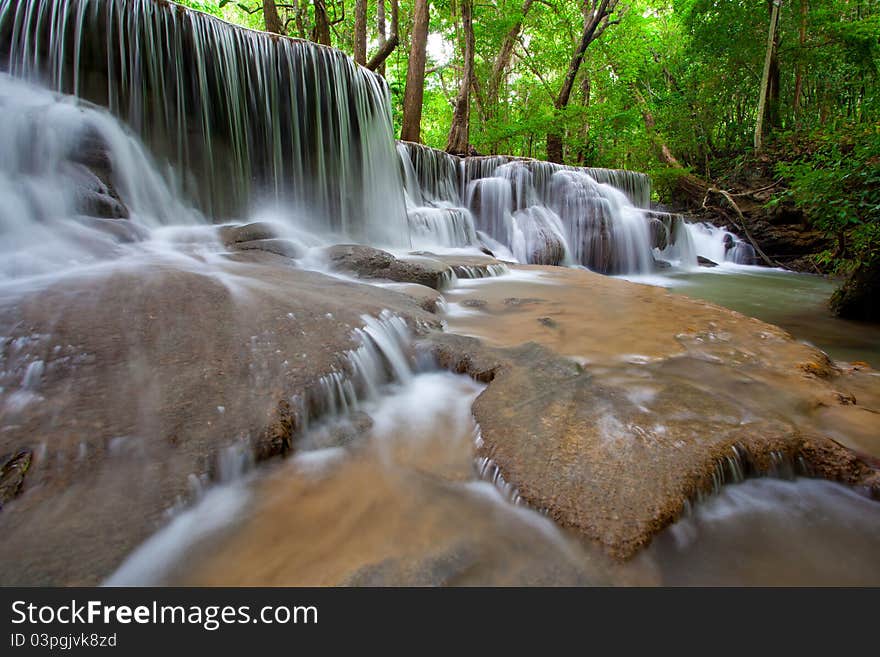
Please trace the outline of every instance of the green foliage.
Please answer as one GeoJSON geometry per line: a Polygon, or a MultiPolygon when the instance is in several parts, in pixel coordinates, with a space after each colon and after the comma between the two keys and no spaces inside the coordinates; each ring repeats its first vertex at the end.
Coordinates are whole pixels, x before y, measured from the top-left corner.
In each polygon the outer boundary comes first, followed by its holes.
{"type": "Polygon", "coordinates": [[[818,133],[812,136],[814,149],[793,160],[777,164],[776,171],[787,183],[787,190],[770,202],[777,203],[789,196],[810,218],[812,224],[837,240],[836,249],[819,255],[821,263],[842,271],[860,262],[876,257],[880,249],[880,126],[843,134],[818,133]]]}

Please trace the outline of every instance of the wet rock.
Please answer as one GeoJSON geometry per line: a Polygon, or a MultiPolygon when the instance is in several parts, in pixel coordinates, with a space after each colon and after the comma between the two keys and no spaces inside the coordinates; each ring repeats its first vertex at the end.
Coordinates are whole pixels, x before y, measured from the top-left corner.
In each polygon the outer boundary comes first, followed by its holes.
{"type": "Polygon", "coordinates": [[[110,235],[119,243],[132,243],[142,241],[149,238],[149,231],[139,224],[129,221],[121,221],[117,219],[110,219],[94,217],[81,217],[74,218],[78,223],[91,229],[110,235]]]}
{"type": "Polygon", "coordinates": [[[278,230],[273,224],[265,222],[256,222],[240,226],[230,225],[217,227],[218,233],[221,240],[224,244],[229,245],[239,243],[274,239],[278,237],[278,230]]]}
{"type": "Polygon", "coordinates": [[[539,323],[548,328],[555,329],[559,327],[558,323],[550,317],[539,317],[538,320],[539,323]]]}
{"type": "MultiPolygon", "coordinates": [[[[306,398],[325,376],[345,365],[344,354],[358,345],[351,331],[363,325],[362,315],[376,316],[386,309],[405,318],[413,328],[439,325],[437,318],[424,312],[411,297],[380,287],[364,285],[290,267],[288,260],[267,252],[250,250],[235,252],[235,259],[212,264],[214,276],[178,269],[161,260],[138,269],[108,269],[71,276],[2,305],[0,316],[0,352],[5,360],[0,372],[0,409],[4,417],[4,431],[0,433],[0,453],[15,453],[37,435],[46,449],[27,471],[27,492],[0,512],[0,581],[4,584],[96,584],[118,567],[123,558],[167,521],[166,511],[190,497],[192,477],[209,479],[222,452],[243,449],[254,461],[294,450],[302,419],[296,400],[306,398]],[[20,390],[25,371],[35,360],[45,363],[39,380],[24,401],[12,396],[20,390]],[[244,294],[225,286],[226,276],[252,282],[244,294]],[[123,440],[128,449],[123,455],[113,447],[123,440]]],[[[4,470],[4,490],[16,490],[22,469],[4,470]]]]}
{"type": "Polygon", "coordinates": [[[517,307],[525,305],[538,304],[544,302],[540,299],[536,298],[530,298],[508,297],[503,300],[503,302],[506,306],[513,307],[517,307]]]}
{"type": "Polygon", "coordinates": [[[488,304],[487,300],[470,298],[465,300],[461,301],[461,305],[465,307],[473,308],[478,309],[482,309],[487,308],[488,304]]]}
{"type": "Polygon", "coordinates": [[[333,268],[343,271],[348,271],[364,278],[385,279],[393,281],[414,283],[439,290],[444,288],[452,279],[452,272],[449,266],[433,258],[420,255],[412,255],[405,258],[398,258],[387,252],[371,247],[360,245],[336,245],[325,249],[325,255],[333,268]]]}
{"type": "Polygon", "coordinates": [[[830,300],[831,309],[837,316],[852,319],[880,322],[880,253],[876,253],[858,265],[854,271],[850,274],[839,289],[835,291],[830,300]]]}
{"type": "Polygon", "coordinates": [[[303,257],[305,250],[299,245],[291,240],[274,238],[266,238],[247,241],[241,241],[233,243],[231,247],[236,250],[257,250],[264,251],[292,259],[298,259],[303,257]]]}
{"type": "Polygon", "coordinates": [[[445,307],[445,298],[442,293],[432,288],[414,283],[398,283],[387,287],[412,297],[421,308],[427,312],[434,314],[441,312],[445,307]]]}
{"type": "Polygon", "coordinates": [[[775,474],[782,463],[797,464],[800,458],[813,473],[874,491],[880,476],[851,451],[821,436],[805,436],[793,426],[770,417],[742,424],[743,409],[722,394],[715,396],[681,378],[677,371],[661,376],[665,364],[646,366],[655,375],[648,378],[656,389],[643,400],[633,396],[632,387],[604,382],[574,362],[534,343],[506,349],[482,347],[479,342],[445,335],[430,337],[440,363],[456,371],[465,372],[490,384],[473,405],[483,441],[478,453],[496,464],[504,478],[532,508],[543,510],[556,521],[601,544],[612,557],[625,560],[650,542],[652,537],[676,519],[691,501],[744,474],[775,474]]]}
{"type": "Polygon", "coordinates": [[[31,464],[33,453],[29,450],[21,450],[12,456],[1,460],[5,461],[0,468],[0,509],[19,494],[23,484],[25,476],[31,464]]]}
{"type": "Polygon", "coordinates": [[[653,262],[655,269],[660,270],[664,270],[669,269],[673,266],[667,261],[654,258],[653,262]]]}
{"type": "Polygon", "coordinates": [[[649,232],[652,247],[661,250],[666,249],[669,244],[669,230],[666,224],[659,218],[649,218],[648,222],[649,232]]]}
{"type": "Polygon", "coordinates": [[[700,266],[712,268],[713,267],[717,267],[719,264],[711,260],[702,256],[697,256],[698,265],[700,266]]]}
{"type": "Polygon", "coordinates": [[[114,184],[113,164],[109,154],[109,149],[101,136],[96,131],[81,136],[78,145],[71,151],[71,160],[63,172],[73,180],[78,188],[77,203],[79,211],[84,215],[102,218],[129,218],[129,210],[122,202],[114,184]]]}

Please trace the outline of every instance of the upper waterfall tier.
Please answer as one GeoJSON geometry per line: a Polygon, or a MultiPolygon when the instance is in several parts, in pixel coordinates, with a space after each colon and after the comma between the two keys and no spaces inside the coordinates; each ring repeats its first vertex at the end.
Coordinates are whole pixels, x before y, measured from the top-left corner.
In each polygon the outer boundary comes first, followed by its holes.
{"type": "Polygon", "coordinates": [[[383,80],[334,49],[236,27],[214,18],[161,0],[0,0],[0,67],[15,76],[38,81],[54,89],[107,107],[141,136],[157,159],[172,162],[186,194],[213,218],[238,218],[260,206],[281,205],[290,216],[314,229],[339,233],[356,240],[409,247],[404,200],[391,128],[389,92],[383,80]]]}

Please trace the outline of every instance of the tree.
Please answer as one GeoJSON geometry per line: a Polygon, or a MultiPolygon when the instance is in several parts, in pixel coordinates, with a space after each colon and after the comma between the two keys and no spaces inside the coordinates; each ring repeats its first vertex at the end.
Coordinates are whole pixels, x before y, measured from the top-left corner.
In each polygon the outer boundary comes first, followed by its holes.
{"type": "Polygon", "coordinates": [[[467,155],[469,151],[470,95],[470,91],[473,83],[475,39],[473,27],[473,0],[460,0],[461,18],[463,37],[463,63],[462,72],[458,95],[455,101],[453,117],[445,150],[450,153],[461,155],[467,155]]]}
{"type": "Polygon", "coordinates": [[[353,53],[355,62],[361,65],[366,65],[367,12],[367,0],[356,0],[355,7],[354,42],[353,53]]]}
{"type": "Polygon", "coordinates": [[[283,35],[285,31],[276,6],[275,0],[263,0],[262,4],[266,31],[281,35],[283,35]]]}
{"type": "Polygon", "coordinates": [[[367,63],[366,67],[371,70],[377,71],[384,76],[384,69],[386,60],[398,45],[399,41],[399,13],[398,0],[391,0],[390,10],[391,16],[391,21],[390,34],[385,35],[385,23],[384,0],[379,0],[377,12],[377,28],[379,35],[379,49],[367,63]]]}
{"type": "Polygon", "coordinates": [[[413,22],[410,51],[407,72],[403,106],[403,118],[401,134],[401,139],[406,141],[421,142],[421,122],[425,75],[427,38],[429,26],[429,5],[428,0],[415,0],[414,5],[413,22]]]}
{"type": "Polygon", "coordinates": [[[777,27],[781,0],[768,0],[771,4],[767,47],[760,91],[754,137],[754,147],[757,152],[762,149],[765,126],[768,110],[768,97],[769,99],[772,106],[774,93],[771,87],[775,87],[775,93],[778,100],[778,62],[774,65],[777,40],[777,27]],[[774,84],[772,81],[775,76],[777,80],[774,84]],[[776,76],[772,74],[776,68],[776,76]]]}
{"type": "Polygon", "coordinates": [[[507,32],[495,58],[492,67],[486,86],[485,106],[491,111],[498,103],[501,84],[505,74],[510,65],[515,46],[522,31],[523,23],[535,0],[524,0],[521,10],[514,23],[507,32]]]}
{"type": "MultiPolygon", "coordinates": [[[[568,105],[579,69],[583,60],[587,47],[602,35],[609,25],[619,23],[619,19],[612,21],[611,17],[617,7],[619,0],[584,0],[582,9],[583,13],[583,28],[579,42],[569,64],[560,89],[554,101],[554,108],[558,114],[568,105]]],[[[547,135],[547,159],[552,162],[563,163],[563,142],[562,135],[558,127],[554,125],[547,135]]]]}
{"type": "Polygon", "coordinates": [[[312,39],[314,42],[329,46],[333,44],[331,42],[330,23],[328,19],[325,0],[313,0],[314,16],[314,24],[312,32],[312,39]]]}

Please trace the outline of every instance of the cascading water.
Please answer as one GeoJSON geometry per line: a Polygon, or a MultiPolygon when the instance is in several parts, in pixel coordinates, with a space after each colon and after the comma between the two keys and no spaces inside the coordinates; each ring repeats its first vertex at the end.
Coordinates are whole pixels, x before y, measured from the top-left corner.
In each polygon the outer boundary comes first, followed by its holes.
{"type": "Polygon", "coordinates": [[[170,163],[169,181],[201,211],[214,219],[241,220],[254,213],[318,233],[331,233],[356,241],[396,247],[475,246],[483,242],[520,261],[545,264],[581,264],[604,273],[647,272],[653,265],[641,208],[649,205],[648,177],[634,172],[579,168],[501,156],[462,159],[413,144],[394,144],[391,134],[389,91],[384,81],[333,49],[235,27],[201,13],[153,0],[0,0],[0,65],[11,74],[105,106],[140,135],[157,161],[170,163]],[[510,187],[509,199],[500,188],[510,187]]]}
{"type": "MultiPolygon", "coordinates": [[[[650,236],[644,210],[651,199],[647,176],[628,171],[571,167],[533,160],[501,156],[461,158],[415,144],[401,143],[398,148],[410,203],[409,215],[414,231],[430,232],[425,216],[439,216],[439,209],[448,216],[453,211],[461,225],[472,224],[481,243],[494,251],[499,249],[521,262],[540,264],[580,264],[602,273],[646,273],[653,268],[650,236]]],[[[448,246],[464,246],[460,239],[466,231],[456,230],[454,243],[440,227],[434,229],[433,242],[448,246]]]]}
{"type": "Polygon", "coordinates": [[[121,127],[116,120],[104,110],[86,105],[0,73],[0,106],[4,110],[0,131],[0,230],[2,234],[0,279],[51,273],[68,266],[88,263],[121,254],[132,243],[143,239],[151,228],[169,224],[204,223],[202,215],[179,200],[136,139],[121,127]]]}
{"type": "Polygon", "coordinates": [[[391,130],[389,94],[386,83],[337,50],[236,27],[203,14],[156,0],[0,0],[0,66],[14,75],[105,106],[141,136],[156,157],[177,167],[185,192],[206,213],[218,219],[236,219],[261,206],[271,206],[280,220],[306,225],[312,231],[338,233],[355,240],[409,247],[405,208],[391,130]]]}
{"type": "Polygon", "coordinates": [[[685,225],[696,256],[701,256],[715,263],[721,263],[728,262],[741,265],[753,265],[758,263],[754,248],[749,244],[741,240],[734,234],[726,230],[707,223],[689,223],[685,225]]]}

